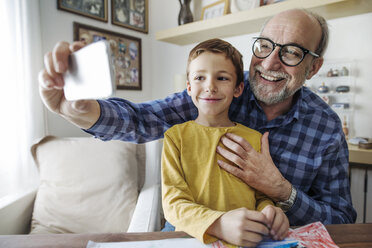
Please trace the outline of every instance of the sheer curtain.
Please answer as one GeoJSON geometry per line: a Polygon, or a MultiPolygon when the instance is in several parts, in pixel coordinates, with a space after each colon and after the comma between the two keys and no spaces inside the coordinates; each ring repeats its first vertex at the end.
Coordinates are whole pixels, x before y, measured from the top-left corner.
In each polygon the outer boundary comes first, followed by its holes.
{"type": "Polygon", "coordinates": [[[2,134],[0,140],[0,200],[20,192],[27,190],[36,186],[38,182],[37,170],[31,159],[30,148],[32,142],[44,135],[45,131],[43,107],[38,92],[37,74],[42,67],[42,57],[39,6],[39,0],[0,0],[0,30],[1,34],[0,45],[1,50],[0,63],[0,114],[1,118],[0,123],[0,131],[2,134]]]}

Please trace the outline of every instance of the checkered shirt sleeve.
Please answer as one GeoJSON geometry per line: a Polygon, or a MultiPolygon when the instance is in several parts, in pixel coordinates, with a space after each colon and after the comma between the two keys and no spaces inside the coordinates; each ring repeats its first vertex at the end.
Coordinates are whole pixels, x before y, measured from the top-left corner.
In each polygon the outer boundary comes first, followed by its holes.
{"type": "Polygon", "coordinates": [[[171,95],[165,99],[140,103],[135,103],[119,98],[113,98],[106,100],[98,100],[101,110],[100,116],[96,123],[89,129],[85,131],[103,140],[121,140],[136,143],[143,143],[161,138],[166,130],[172,126],[196,118],[197,114],[197,109],[193,104],[191,99],[187,94],[185,90],[184,92],[176,93],[171,95]]]}

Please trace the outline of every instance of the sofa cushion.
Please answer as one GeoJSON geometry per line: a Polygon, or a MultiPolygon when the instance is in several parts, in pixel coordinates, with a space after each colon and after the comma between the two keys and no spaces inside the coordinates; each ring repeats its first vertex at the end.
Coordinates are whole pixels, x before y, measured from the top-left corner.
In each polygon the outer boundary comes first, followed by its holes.
{"type": "Polygon", "coordinates": [[[126,232],[132,216],[138,195],[138,172],[137,168],[141,154],[137,153],[138,145],[119,141],[110,141],[106,142],[93,138],[60,138],[49,136],[32,146],[32,153],[40,173],[40,184],[35,201],[31,227],[31,234],[50,233],[87,233],[110,232],[126,232]]]}

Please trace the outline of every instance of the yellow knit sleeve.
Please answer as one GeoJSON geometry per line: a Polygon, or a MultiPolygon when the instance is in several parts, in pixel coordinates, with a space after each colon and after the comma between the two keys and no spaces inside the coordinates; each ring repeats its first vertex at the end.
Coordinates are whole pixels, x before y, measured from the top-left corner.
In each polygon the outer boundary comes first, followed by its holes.
{"type": "Polygon", "coordinates": [[[258,191],[256,191],[256,209],[257,211],[261,211],[268,205],[275,205],[273,201],[268,197],[262,193],[258,191]]]}

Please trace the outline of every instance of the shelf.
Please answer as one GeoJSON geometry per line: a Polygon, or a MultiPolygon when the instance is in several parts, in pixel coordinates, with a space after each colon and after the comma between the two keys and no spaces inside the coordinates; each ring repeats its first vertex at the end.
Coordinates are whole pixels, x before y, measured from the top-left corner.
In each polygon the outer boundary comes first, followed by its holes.
{"type": "Polygon", "coordinates": [[[314,77],[306,82],[306,86],[315,93],[319,96],[337,113],[341,120],[346,119],[347,124],[349,128],[353,126],[353,113],[355,112],[356,108],[354,101],[356,95],[355,88],[355,81],[354,68],[355,64],[352,60],[345,59],[341,60],[325,60],[323,65],[318,74],[323,76],[314,77]],[[342,76],[326,77],[327,73],[331,68],[335,69],[345,67],[348,72],[348,76],[342,76]],[[334,90],[340,85],[346,85],[350,87],[350,92],[339,93],[334,90]],[[329,92],[325,93],[317,92],[318,87],[323,83],[329,87],[329,92]],[[348,103],[350,107],[343,109],[345,108],[336,107],[332,104],[337,103],[348,103]]]}
{"type": "Polygon", "coordinates": [[[345,97],[349,97],[354,96],[354,92],[348,91],[350,92],[340,93],[334,91],[330,91],[326,93],[314,92],[320,96],[330,96],[345,97]]]}
{"type": "MultiPolygon", "coordinates": [[[[341,80],[346,81],[350,79],[350,78],[349,74],[348,76],[333,76],[331,77],[319,74],[320,75],[316,74],[314,77],[317,79],[326,80],[336,80],[340,81],[341,80]]],[[[322,72],[322,74],[326,74],[326,72],[322,72]]]]}
{"type": "Polygon", "coordinates": [[[179,45],[185,45],[195,43],[212,38],[222,38],[258,32],[266,19],[280,12],[294,8],[304,8],[315,12],[321,15],[327,19],[331,19],[355,15],[372,12],[372,5],[370,0],[286,0],[286,1],[264,6],[219,17],[213,19],[197,21],[192,23],[186,24],[169,29],[156,32],[156,38],[157,40],[179,45]]]}
{"type": "Polygon", "coordinates": [[[351,107],[345,109],[339,108],[335,108],[331,106],[332,109],[337,113],[344,114],[351,113],[355,110],[353,109],[355,108],[351,107]]]}

